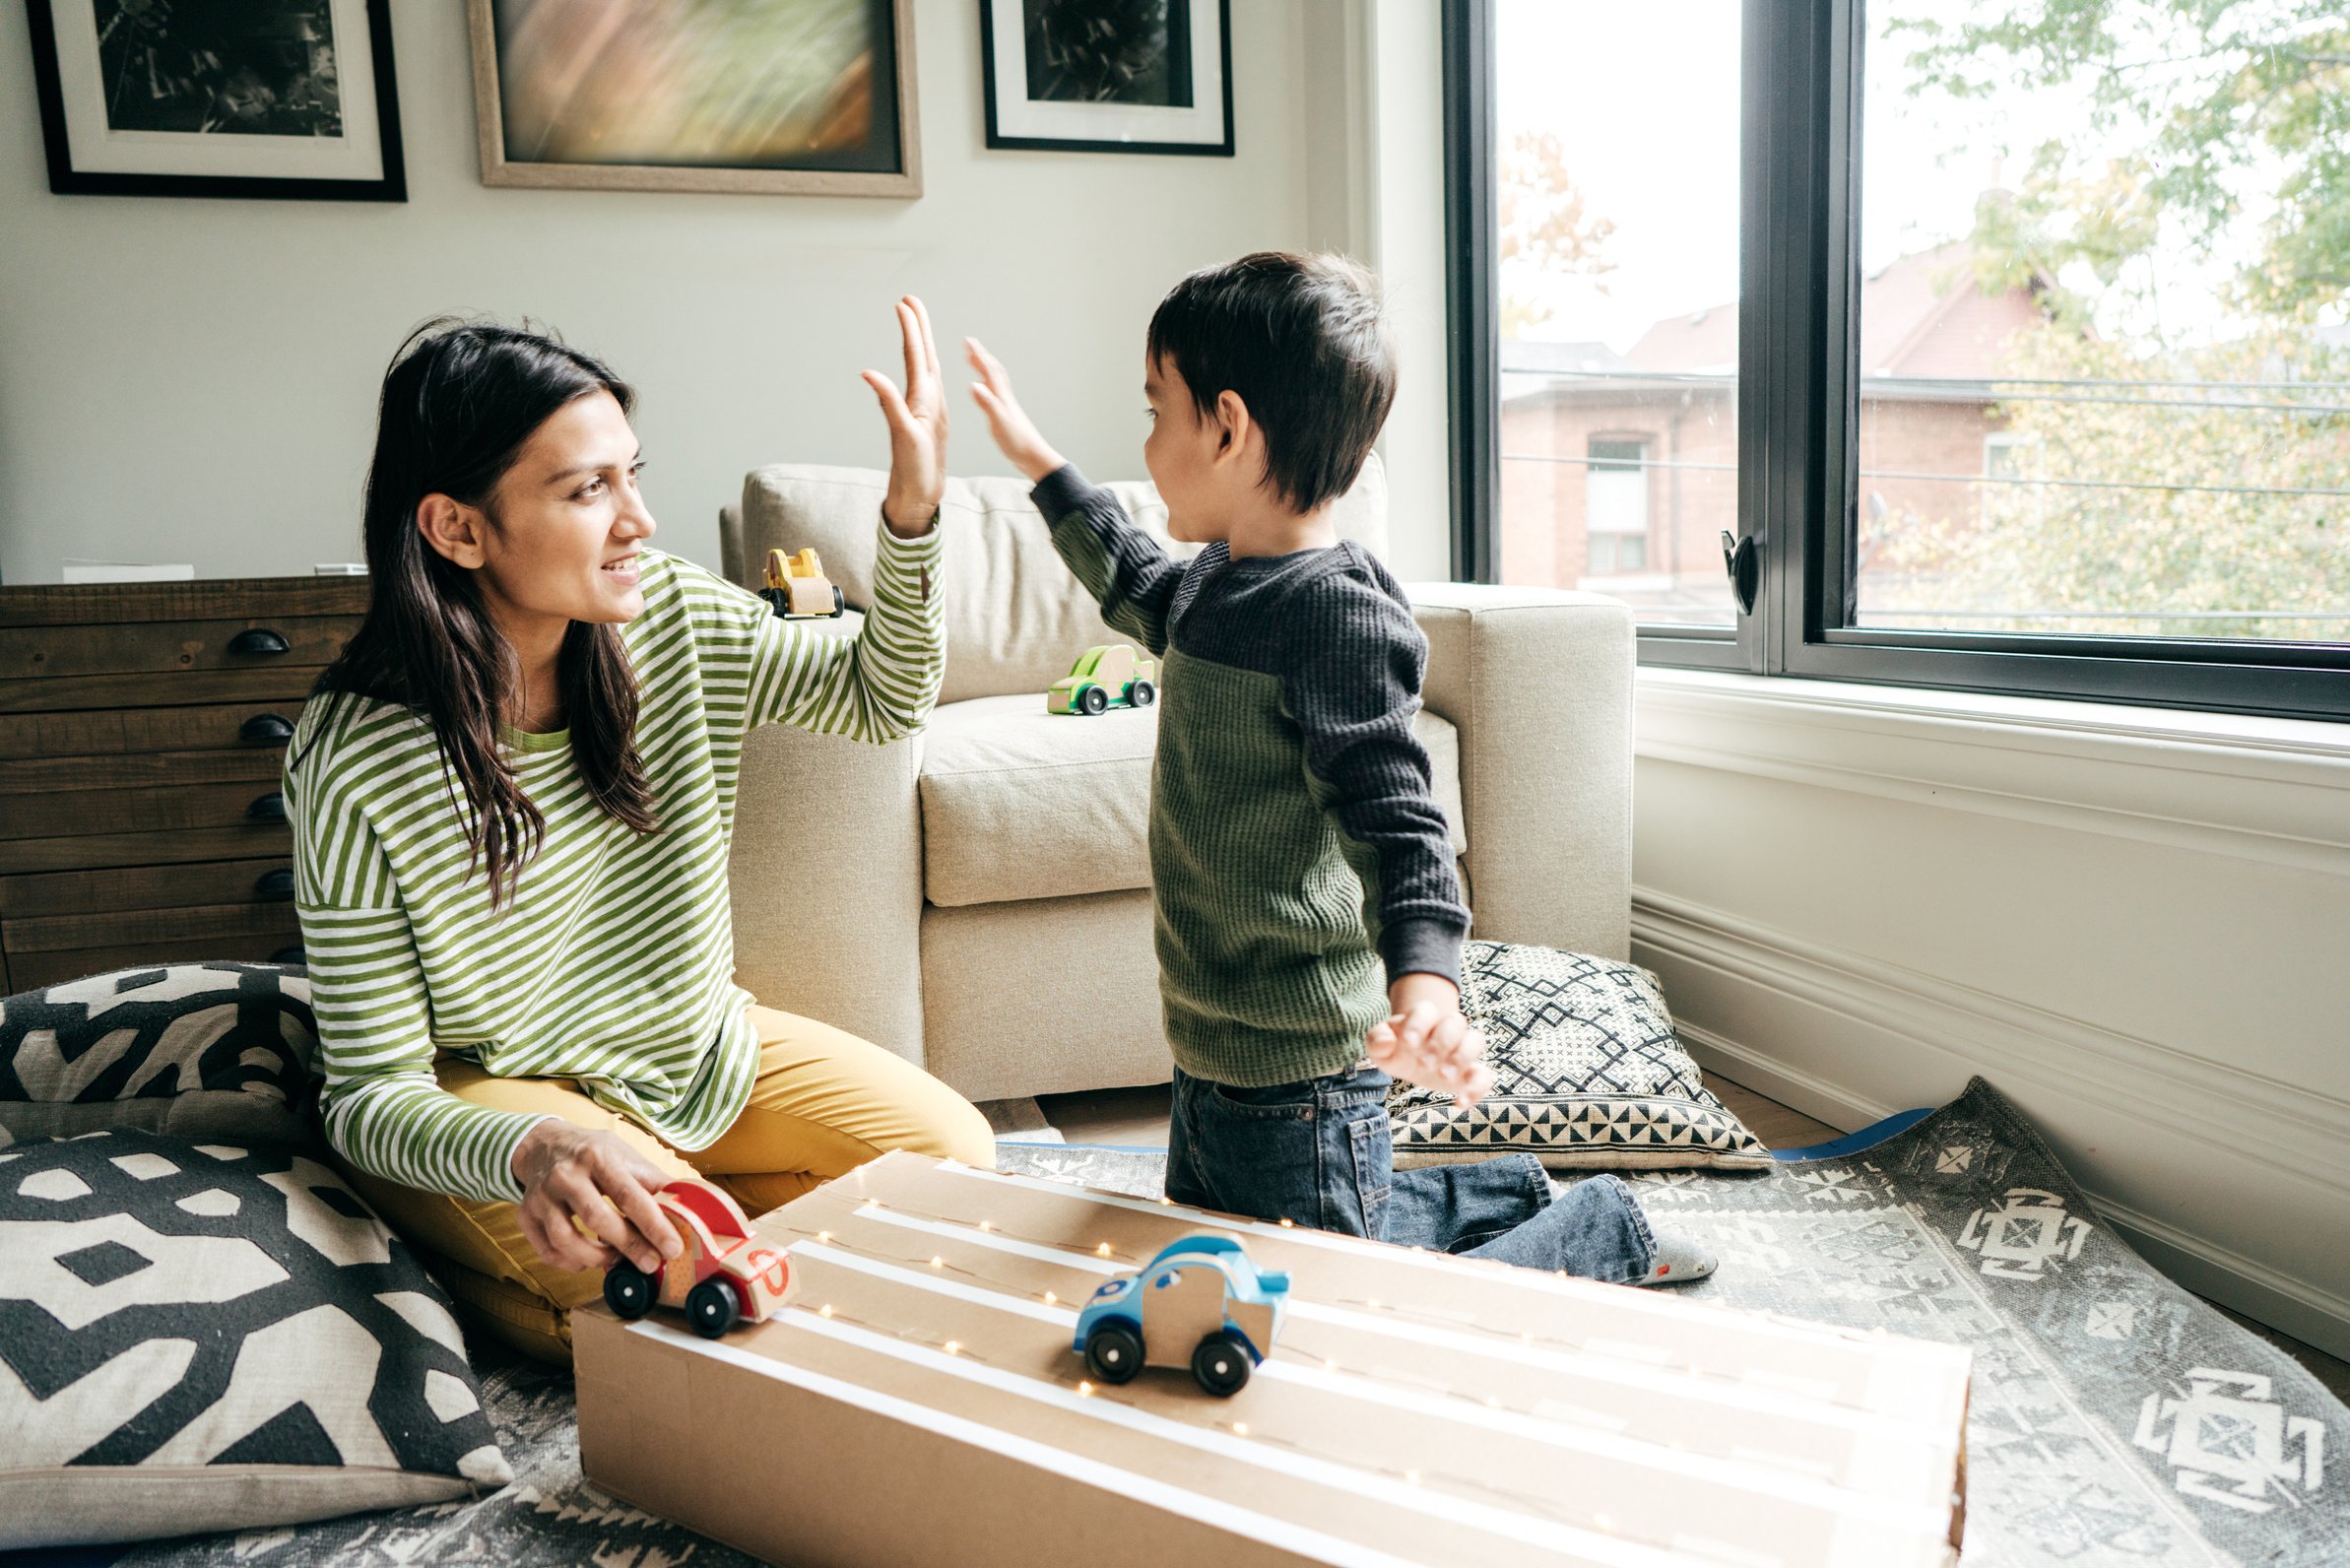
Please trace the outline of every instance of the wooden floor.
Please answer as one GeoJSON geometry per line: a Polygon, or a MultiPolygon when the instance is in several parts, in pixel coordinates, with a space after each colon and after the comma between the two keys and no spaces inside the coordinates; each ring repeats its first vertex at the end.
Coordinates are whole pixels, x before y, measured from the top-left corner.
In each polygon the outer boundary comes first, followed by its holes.
{"type": "MultiPolygon", "coordinates": [[[[1071,1143],[1134,1144],[1163,1147],[1167,1141],[1171,1102],[1170,1085],[1162,1085],[1041,1097],[1038,1102],[1048,1122],[1071,1143]]],[[[1765,1144],[1775,1149],[1804,1147],[1840,1137],[1839,1130],[1737,1084],[1712,1075],[1706,1084],[1765,1144]]],[[[2304,1365],[2338,1397],[2350,1402],[2350,1364],[2221,1307],[2231,1319],[2279,1347],[2304,1365]]]]}

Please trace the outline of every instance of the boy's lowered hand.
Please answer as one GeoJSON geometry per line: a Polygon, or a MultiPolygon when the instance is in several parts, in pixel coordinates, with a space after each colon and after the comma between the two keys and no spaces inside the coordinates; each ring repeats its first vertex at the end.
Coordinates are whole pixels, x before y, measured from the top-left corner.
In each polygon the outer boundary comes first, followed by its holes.
{"type": "Polygon", "coordinates": [[[1392,1076],[1451,1093],[1456,1105],[1466,1110],[1492,1088],[1492,1071],[1483,1059],[1483,1040],[1460,1013],[1458,987],[1441,975],[1412,972],[1400,977],[1390,985],[1391,1016],[1371,1029],[1366,1038],[1367,1060],[1392,1076]]]}
{"type": "Polygon", "coordinates": [[[987,418],[993,437],[1003,453],[1033,486],[1065,465],[1065,461],[1043,438],[1016,400],[1006,367],[975,339],[966,339],[967,359],[982,379],[971,386],[972,395],[987,418]]]}

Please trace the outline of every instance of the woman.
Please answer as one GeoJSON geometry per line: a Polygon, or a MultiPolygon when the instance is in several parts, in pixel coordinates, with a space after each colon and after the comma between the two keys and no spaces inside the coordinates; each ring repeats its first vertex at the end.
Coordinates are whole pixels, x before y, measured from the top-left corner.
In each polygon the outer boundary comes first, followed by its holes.
{"type": "Polygon", "coordinates": [[[737,776],[746,730],[774,720],[882,744],[919,729],[938,693],[944,661],[936,525],[947,426],[938,362],[921,303],[898,302],[908,385],[867,371],[892,435],[871,612],[858,637],[834,639],[776,619],[755,596],[644,545],[656,529],[640,493],[630,389],[594,359],[533,333],[440,322],[412,338],[386,374],[365,502],[369,614],[303,712],[286,766],[298,901],[322,1049],[325,1134],[357,1185],[502,1338],[539,1356],[569,1359],[568,1314],[621,1256],[651,1272],[683,1244],[649,1195],[671,1177],[700,1171],[758,1213],[893,1147],[993,1164],[985,1119],[951,1090],[892,1054],[819,1023],[758,1007],[735,985],[727,871],[737,776]]]}

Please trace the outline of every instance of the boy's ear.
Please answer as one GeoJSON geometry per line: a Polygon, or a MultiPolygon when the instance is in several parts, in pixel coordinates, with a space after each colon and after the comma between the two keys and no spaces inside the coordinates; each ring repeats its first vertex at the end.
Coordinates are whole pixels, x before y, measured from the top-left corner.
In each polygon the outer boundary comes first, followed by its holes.
{"type": "Polygon", "coordinates": [[[479,569],[486,561],[486,551],[481,538],[486,531],[487,517],[479,510],[438,491],[426,494],[417,506],[416,523],[427,546],[452,563],[470,569],[479,569]]]}
{"type": "Polygon", "coordinates": [[[1219,456],[1237,452],[1245,446],[1247,437],[1254,425],[1253,418],[1244,401],[1235,390],[1225,389],[1217,395],[1215,414],[1219,429],[1219,456]]]}

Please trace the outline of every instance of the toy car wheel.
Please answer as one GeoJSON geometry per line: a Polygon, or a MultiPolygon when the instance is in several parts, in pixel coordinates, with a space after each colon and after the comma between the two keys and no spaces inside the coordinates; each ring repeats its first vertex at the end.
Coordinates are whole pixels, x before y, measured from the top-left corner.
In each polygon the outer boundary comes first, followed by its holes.
{"type": "Polygon", "coordinates": [[[1219,1331],[1205,1337],[1192,1355],[1192,1368],[1199,1385],[1209,1394],[1222,1398],[1233,1396],[1248,1383],[1254,1365],[1242,1339],[1228,1331],[1219,1331]]]}
{"type": "Polygon", "coordinates": [[[1150,706],[1155,700],[1155,688],[1152,683],[1139,680],[1131,684],[1129,690],[1129,700],[1137,708],[1150,706]]]}
{"type": "Polygon", "coordinates": [[[654,1305],[658,1294],[656,1282],[652,1275],[623,1261],[607,1272],[603,1287],[604,1299],[616,1315],[624,1320],[634,1320],[645,1316],[654,1305]]]}
{"type": "Polygon", "coordinates": [[[742,1309],[734,1287],[724,1278],[712,1277],[693,1287],[686,1297],[685,1310],[692,1328],[705,1339],[720,1339],[740,1321],[742,1309]]]}
{"type": "Polygon", "coordinates": [[[1099,686],[1089,686],[1082,688],[1077,694],[1077,705],[1079,711],[1088,716],[1097,716],[1105,712],[1109,702],[1108,693],[1099,686]]]}
{"type": "Polygon", "coordinates": [[[1103,1383],[1117,1384],[1129,1382],[1140,1373],[1145,1360],[1142,1339],[1130,1325],[1112,1321],[1097,1325],[1086,1339],[1085,1360],[1089,1372],[1103,1383]]]}
{"type": "Polygon", "coordinates": [[[843,591],[839,586],[835,585],[832,590],[833,598],[833,609],[830,614],[834,618],[840,618],[845,612],[845,597],[843,591]]]}

